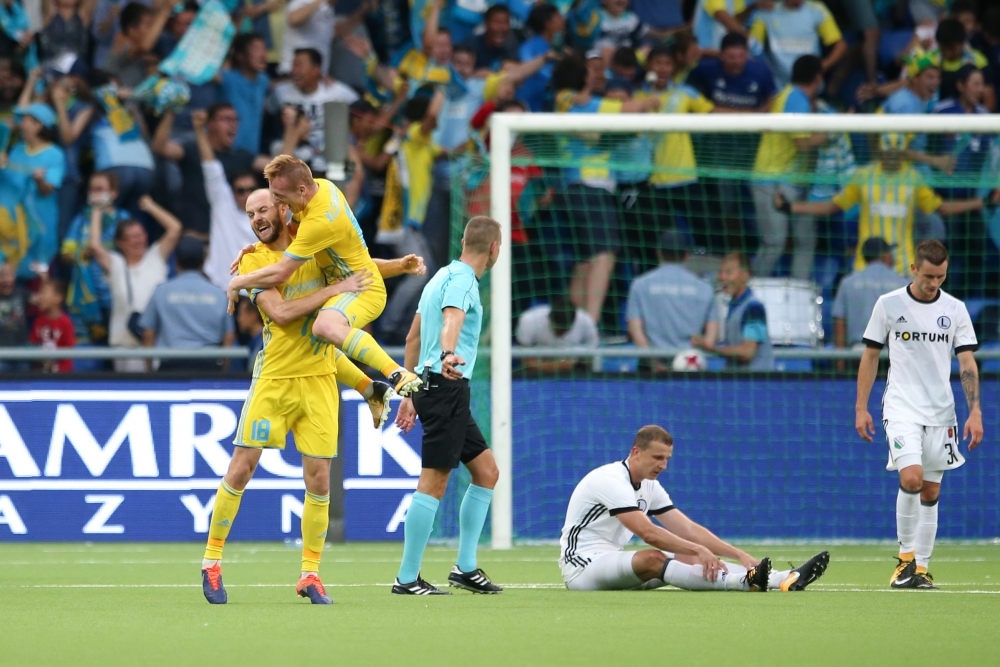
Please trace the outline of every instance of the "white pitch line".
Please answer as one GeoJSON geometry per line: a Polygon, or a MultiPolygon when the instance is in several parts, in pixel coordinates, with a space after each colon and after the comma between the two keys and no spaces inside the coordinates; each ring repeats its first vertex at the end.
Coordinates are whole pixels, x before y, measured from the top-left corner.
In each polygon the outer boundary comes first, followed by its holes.
{"type": "MultiPolygon", "coordinates": [[[[19,585],[0,585],[0,588],[60,589],[106,589],[129,588],[201,588],[201,584],[23,584],[19,585]]],[[[503,588],[516,589],[553,589],[564,588],[564,584],[548,583],[538,584],[505,584],[503,588]]],[[[270,584],[260,583],[256,584],[227,584],[225,588],[295,588],[293,583],[270,584]]],[[[325,588],[372,588],[391,587],[393,582],[381,584],[366,583],[362,584],[324,584],[325,588]]],[[[448,585],[442,582],[434,585],[442,587],[448,585]]]]}
{"type": "MultiPolygon", "coordinates": [[[[0,588],[58,589],[108,589],[131,588],[200,588],[200,584],[24,584],[20,585],[0,585],[0,588]]],[[[897,594],[901,593],[979,595],[1000,595],[999,590],[956,590],[940,589],[932,592],[913,590],[894,590],[883,588],[867,588],[863,587],[847,588],[835,588],[816,585],[811,590],[827,593],[880,593],[897,594]]],[[[504,584],[505,589],[562,589],[565,585],[554,583],[529,583],[525,584],[504,584]]],[[[388,588],[393,584],[387,583],[378,584],[366,583],[364,584],[325,584],[325,588],[388,588]]],[[[271,584],[260,583],[256,584],[229,584],[226,588],[292,588],[292,583],[271,584]]],[[[680,593],[685,591],[671,587],[660,588],[658,592],[680,593]]]]}

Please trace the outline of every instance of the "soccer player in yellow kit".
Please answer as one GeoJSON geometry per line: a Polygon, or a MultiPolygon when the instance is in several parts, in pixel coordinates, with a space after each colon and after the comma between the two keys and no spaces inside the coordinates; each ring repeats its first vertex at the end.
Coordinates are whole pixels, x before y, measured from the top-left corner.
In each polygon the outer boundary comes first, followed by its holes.
{"type": "MultiPolygon", "coordinates": [[[[240,505],[241,498],[265,448],[284,448],[289,430],[302,457],[306,491],[302,517],[302,572],[296,591],[316,604],[331,604],[317,573],[329,519],[329,481],[330,461],[337,453],[338,431],[338,399],[335,349],[311,333],[317,310],[334,297],[347,293],[365,293],[375,281],[368,270],[359,271],[331,285],[319,264],[312,260],[302,263],[285,282],[273,288],[252,290],[252,298],[264,317],[264,347],[255,360],[251,385],[237,429],[234,453],[226,475],[217,491],[203,564],[203,589],[206,599],[212,604],[225,604],[228,596],[222,583],[220,563],[225,542],[240,505]]],[[[286,208],[275,204],[268,189],[252,192],[245,205],[254,232],[260,240],[253,252],[240,256],[240,273],[249,273],[279,261],[290,242],[290,234],[282,222],[286,208]]],[[[423,270],[419,257],[378,262],[383,277],[423,270]]]]}
{"type": "MultiPolygon", "coordinates": [[[[360,227],[343,194],[333,183],[324,179],[314,179],[308,165],[294,157],[281,154],[268,164],[264,173],[275,201],[290,208],[295,238],[277,262],[233,278],[229,285],[230,299],[234,300],[241,289],[267,289],[286,282],[302,264],[314,258],[329,283],[340,281],[359,271],[368,270],[374,281],[366,292],[340,294],[324,303],[313,324],[313,335],[334,345],[350,358],[378,370],[389,379],[396,393],[405,398],[418,390],[421,382],[417,375],[407,370],[388,356],[370,334],[361,329],[382,314],[386,301],[385,285],[364,241],[360,227]]],[[[356,388],[368,401],[372,382],[349,360],[337,355],[336,364],[340,382],[356,388]]]]}
{"type": "MultiPolygon", "coordinates": [[[[829,201],[809,202],[788,202],[781,193],[776,194],[775,208],[785,213],[823,217],[860,205],[860,215],[855,269],[860,270],[864,265],[860,250],[868,238],[880,237],[895,247],[896,273],[906,276],[915,260],[914,219],[917,207],[926,213],[939,212],[943,217],[982,209],[985,201],[979,198],[944,201],[924,181],[921,175],[904,159],[907,137],[900,133],[887,133],[880,137],[878,158],[871,164],[859,169],[841,191],[829,201]]],[[[996,204],[997,192],[991,198],[996,204]]]]}

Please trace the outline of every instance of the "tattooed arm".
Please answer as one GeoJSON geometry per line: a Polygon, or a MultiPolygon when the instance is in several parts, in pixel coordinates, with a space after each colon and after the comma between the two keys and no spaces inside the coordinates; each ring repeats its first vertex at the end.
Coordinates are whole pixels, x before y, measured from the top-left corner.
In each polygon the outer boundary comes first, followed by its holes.
{"type": "Polygon", "coordinates": [[[982,416],[980,406],[978,366],[971,351],[958,352],[961,384],[969,407],[970,413],[964,427],[963,437],[969,439],[969,451],[973,450],[981,443],[983,436],[982,416]]]}

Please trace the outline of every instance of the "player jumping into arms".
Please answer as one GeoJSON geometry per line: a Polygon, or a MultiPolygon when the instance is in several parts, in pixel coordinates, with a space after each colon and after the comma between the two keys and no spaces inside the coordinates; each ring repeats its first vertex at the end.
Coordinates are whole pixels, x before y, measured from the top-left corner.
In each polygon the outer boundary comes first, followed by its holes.
{"type": "MultiPolygon", "coordinates": [[[[216,495],[202,570],[205,599],[216,605],[228,602],[221,575],[221,561],[224,544],[237,514],[243,493],[265,448],[283,449],[289,430],[294,434],[296,446],[301,453],[306,492],[302,515],[302,569],[296,591],[314,604],[331,604],[317,573],[329,522],[329,479],[331,458],[337,455],[338,429],[338,396],[334,350],[311,334],[317,310],[331,299],[345,293],[364,293],[374,282],[365,268],[330,286],[323,271],[315,260],[302,263],[285,283],[271,288],[253,290],[252,298],[264,317],[264,347],[255,360],[252,383],[237,429],[233,458],[216,495]]],[[[240,258],[240,271],[248,272],[278,261],[291,240],[284,223],[286,208],[275,204],[269,190],[257,190],[247,199],[246,208],[253,231],[260,241],[254,252],[240,258]]],[[[422,269],[422,263],[408,258],[380,263],[385,277],[422,269]]],[[[380,393],[392,392],[383,382],[380,393]]]]}
{"type": "MultiPolygon", "coordinates": [[[[313,178],[310,168],[298,158],[280,154],[267,165],[264,172],[276,203],[286,205],[290,211],[295,237],[278,261],[251,272],[234,277],[229,286],[231,311],[241,289],[265,289],[275,287],[287,281],[300,266],[314,258],[329,283],[340,282],[357,271],[368,270],[374,281],[366,292],[339,294],[323,304],[313,324],[313,336],[334,345],[348,357],[378,370],[389,379],[396,393],[405,397],[418,390],[421,380],[391,359],[370,334],[361,329],[379,317],[387,301],[384,282],[370,256],[359,225],[342,192],[330,181],[313,178]]],[[[366,400],[373,400],[373,382],[353,363],[338,353],[336,363],[339,381],[358,390],[366,400]]],[[[383,418],[388,415],[388,397],[382,402],[385,407],[383,418]]]]}
{"type": "Polygon", "coordinates": [[[961,382],[970,411],[963,430],[970,452],[982,442],[983,433],[977,364],[972,353],[979,347],[965,303],[939,289],[947,276],[948,258],[946,247],[937,240],[926,240],[917,245],[912,266],[913,283],[878,298],[863,338],[866,345],[858,372],[856,408],[856,430],[864,440],[871,443],[875,432],[868,406],[871,389],[877,374],[880,350],[888,344],[890,369],[882,402],[882,416],[889,452],[888,470],[898,470],[900,485],[896,502],[896,519],[899,548],[898,564],[889,582],[893,588],[935,589],[928,569],[937,531],[939,494],[944,471],[960,467],[966,461],[960,451],[954,396],[950,385],[952,349],[958,357],[961,382]]]}
{"type": "Polygon", "coordinates": [[[470,411],[470,380],[474,372],[482,320],[479,280],[494,265],[500,252],[501,230],[498,222],[478,215],[467,222],[462,241],[463,250],[459,259],[439,270],[423,289],[417,312],[406,340],[405,365],[410,368],[422,367],[426,385],[411,399],[403,399],[395,423],[405,432],[410,431],[419,415],[423,429],[421,474],[405,520],[403,558],[391,593],[401,595],[450,595],[425,581],[419,576],[423,554],[430,536],[439,502],[445,492],[451,471],[463,462],[471,474],[471,482],[461,504],[459,515],[460,534],[458,559],[448,578],[450,585],[476,593],[496,594],[502,592],[477,565],[477,547],[499,474],[496,463],[470,411]]]}
{"type": "Polygon", "coordinates": [[[667,467],[673,452],[673,437],[663,428],[649,424],[638,431],[628,458],[602,466],[588,473],[576,487],[570,499],[560,541],[561,553],[559,563],[566,586],[571,591],[651,589],[669,585],[692,591],[738,591],[763,592],[777,587],[784,591],[801,591],[824,574],[829,562],[829,552],[823,551],[791,571],[772,571],[770,559],[759,560],[720,539],[707,529],[691,520],[675,507],[657,478],[667,467]],[[631,551],[623,550],[634,534],[654,548],[631,551]],[[733,558],[740,564],[724,563],[719,557],[733,558]],[[662,527],[655,526],[650,517],[654,517],[662,527]]]}

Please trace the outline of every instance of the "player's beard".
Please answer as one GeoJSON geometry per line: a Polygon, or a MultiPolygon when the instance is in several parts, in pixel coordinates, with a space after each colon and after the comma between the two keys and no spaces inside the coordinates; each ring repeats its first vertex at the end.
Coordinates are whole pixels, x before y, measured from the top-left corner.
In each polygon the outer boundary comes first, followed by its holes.
{"type": "Polygon", "coordinates": [[[270,244],[275,242],[280,238],[281,232],[281,223],[276,216],[268,216],[266,219],[269,225],[265,230],[261,231],[255,225],[253,228],[254,233],[261,242],[265,244],[270,244]]]}

